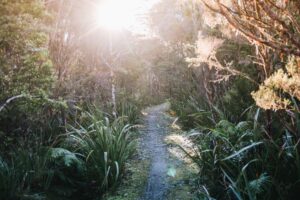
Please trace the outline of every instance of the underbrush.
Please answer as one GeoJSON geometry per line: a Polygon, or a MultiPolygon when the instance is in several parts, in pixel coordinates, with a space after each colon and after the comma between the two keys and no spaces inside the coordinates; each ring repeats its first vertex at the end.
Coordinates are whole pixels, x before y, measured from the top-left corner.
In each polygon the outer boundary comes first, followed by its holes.
{"type": "Polygon", "coordinates": [[[284,128],[282,133],[279,128],[270,135],[258,121],[258,113],[253,121],[242,121],[238,123],[232,123],[226,120],[221,120],[215,124],[212,128],[198,127],[198,133],[193,133],[191,137],[193,138],[196,146],[194,153],[191,153],[182,148],[187,154],[199,167],[198,188],[198,194],[200,199],[247,199],[251,200],[262,199],[296,199],[299,197],[300,179],[299,138],[284,128]]]}
{"type": "Polygon", "coordinates": [[[1,152],[0,159],[0,199],[14,200],[17,199],[101,199],[104,193],[108,191],[114,190],[124,175],[125,171],[125,164],[135,151],[135,141],[132,135],[136,130],[134,125],[137,121],[138,111],[134,106],[129,106],[124,104],[120,116],[116,119],[98,109],[94,106],[88,106],[87,111],[81,110],[75,112],[77,116],[66,117],[73,120],[65,126],[53,126],[45,124],[40,127],[41,133],[33,133],[34,129],[27,133],[17,137],[2,133],[7,149],[1,152]],[[49,135],[44,131],[48,130],[49,135]]]}
{"type": "Polygon", "coordinates": [[[66,141],[66,146],[82,156],[86,166],[85,177],[90,184],[89,189],[95,188],[92,190],[99,193],[115,186],[123,175],[126,160],[133,154],[135,147],[135,142],[131,136],[132,130],[134,127],[124,122],[124,117],[122,117],[110,122],[108,118],[104,118],[100,120],[96,119],[92,116],[90,116],[90,125],[86,128],[82,126],[76,128],[71,126],[71,130],[68,134],[66,141]]]}

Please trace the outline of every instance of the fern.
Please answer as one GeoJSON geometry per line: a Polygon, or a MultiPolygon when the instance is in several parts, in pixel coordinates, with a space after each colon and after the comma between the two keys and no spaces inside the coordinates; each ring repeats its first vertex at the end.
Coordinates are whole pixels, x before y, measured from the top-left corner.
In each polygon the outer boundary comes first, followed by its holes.
{"type": "Polygon", "coordinates": [[[253,180],[249,182],[249,186],[250,190],[253,194],[259,194],[266,190],[267,190],[268,187],[271,183],[271,177],[266,174],[268,173],[262,173],[258,178],[253,180]]]}
{"type": "Polygon", "coordinates": [[[69,150],[61,148],[52,148],[49,150],[50,154],[50,160],[53,161],[61,159],[63,164],[68,167],[70,167],[74,165],[81,169],[83,168],[83,162],[79,159],[77,157],[75,153],[69,151],[69,150]]]}

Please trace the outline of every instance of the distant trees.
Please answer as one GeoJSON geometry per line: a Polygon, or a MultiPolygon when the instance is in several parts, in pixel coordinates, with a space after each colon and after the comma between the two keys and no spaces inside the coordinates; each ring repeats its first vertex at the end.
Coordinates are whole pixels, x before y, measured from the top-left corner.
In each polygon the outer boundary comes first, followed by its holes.
{"type": "Polygon", "coordinates": [[[201,15],[199,11],[200,5],[198,1],[192,0],[186,0],[182,1],[174,0],[166,0],[158,3],[153,7],[151,13],[150,18],[150,22],[154,31],[160,35],[158,36],[164,40],[164,41],[172,44],[187,43],[196,39],[198,35],[198,32],[201,27],[201,15]]]}
{"type": "MultiPolygon", "coordinates": [[[[112,65],[115,65],[111,47],[108,33],[97,26],[95,17],[96,13],[95,6],[97,6],[96,1],[84,1],[78,2],[67,0],[62,1],[53,1],[48,3],[48,8],[53,11],[54,19],[53,30],[50,36],[50,53],[55,69],[55,74],[57,79],[56,84],[57,89],[55,93],[56,96],[62,96],[76,102],[82,101],[99,104],[107,106],[112,104],[113,110],[113,115],[116,115],[116,102],[114,69],[112,69],[112,65]]],[[[120,38],[116,39],[112,35],[110,39],[117,43],[117,49],[121,46],[119,42],[120,38]]]]}
{"type": "Polygon", "coordinates": [[[89,33],[90,29],[84,28],[84,24],[91,24],[86,15],[82,16],[82,20],[78,20],[79,10],[80,10],[85,14],[88,5],[83,6],[78,2],[67,0],[61,1],[49,1],[47,7],[51,12],[53,16],[53,23],[51,27],[49,47],[50,56],[53,63],[54,73],[56,79],[55,86],[54,96],[68,99],[76,102],[83,101],[94,102],[95,100],[106,99],[106,93],[101,90],[105,84],[105,79],[100,74],[101,70],[99,68],[100,56],[96,57],[95,55],[97,52],[95,46],[98,42],[98,40],[93,44],[87,42],[87,38],[89,38],[96,41],[95,37],[89,33]],[[102,95],[95,94],[95,91],[101,91],[103,92],[102,95]]]}

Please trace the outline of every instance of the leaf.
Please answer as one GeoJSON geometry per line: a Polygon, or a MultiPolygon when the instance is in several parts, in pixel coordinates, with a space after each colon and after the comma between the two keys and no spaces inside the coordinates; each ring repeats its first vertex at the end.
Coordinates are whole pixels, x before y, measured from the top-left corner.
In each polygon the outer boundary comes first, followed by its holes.
{"type": "Polygon", "coordinates": [[[252,193],[257,194],[258,194],[264,191],[271,182],[271,177],[266,174],[267,173],[262,173],[258,178],[251,181],[250,180],[249,186],[252,193]]]}
{"type": "Polygon", "coordinates": [[[247,121],[243,121],[239,122],[236,126],[236,129],[240,131],[247,131],[245,130],[250,129],[250,125],[249,127],[250,123],[247,121]]]}
{"type": "Polygon", "coordinates": [[[260,112],[260,108],[258,108],[255,115],[254,120],[254,129],[256,129],[258,124],[258,120],[260,112]]]}
{"type": "Polygon", "coordinates": [[[51,148],[50,151],[50,155],[51,159],[55,160],[60,158],[62,159],[65,166],[69,167],[73,164],[81,164],[81,161],[77,158],[75,153],[69,151],[69,150],[62,148],[51,148]]]}
{"type": "Polygon", "coordinates": [[[261,144],[263,144],[263,142],[258,142],[254,143],[245,147],[241,149],[235,153],[221,160],[223,161],[228,160],[237,156],[250,149],[261,144]]]}

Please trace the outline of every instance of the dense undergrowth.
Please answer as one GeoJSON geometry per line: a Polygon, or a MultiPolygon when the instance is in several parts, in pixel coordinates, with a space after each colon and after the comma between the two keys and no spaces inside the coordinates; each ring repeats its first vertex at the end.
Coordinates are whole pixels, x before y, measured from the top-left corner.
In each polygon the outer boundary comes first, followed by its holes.
{"type": "Polygon", "coordinates": [[[294,101],[295,108],[288,117],[283,111],[272,112],[256,107],[250,99],[248,104],[233,100],[228,102],[226,98],[235,98],[236,94],[243,94],[243,87],[235,87],[236,84],[240,84],[240,80],[236,79],[231,86],[237,90],[233,94],[230,90],[212,106],[203,99],[190,96],[188,101],[174,101],[172,108],[179,118],[179,120],[185,129],[190,132],[189,136],[194,142],[194,150],[192,153],[189,149],[181,148],[193,161],[199,168],[199,173],[196,184],[198,189],[197,194],[199,199],[280,199],[297,199],[299,196],[300,164],[299,155],[299,111],[297,110],[298,100],[294,101]],[[233,107],[243,108],[242,113],[236,112],[236,109],[229,109],[233,107]],[[266,125],[266,121],[271,118],[273,120],[266,125]],[[223,101],[227,101],[226,105],[223,101]]]}
{"type": "MultiPolygon", "coordinates": [[[[193,152],[182,147],[182,149],[193,161],[199,168],[199,175],[197,180],[198,198],[201,199],[296,199],[299,197],[300,164],[299,155],[299,114],[296,109],[292,115],[296,117],[291,121],[286,117],[279,118],[277,113],[272,113],[272,123],[265,127],[265,116],[269,113],[255,106],[244,106],[245,111],[241,114],[245,120],[233,120],[241,117],[233,118],[226,114],[227,110],[223,110],[217,106],[209,107],[207,103],[196,100],[190,96],[190,100],[186,102],[174,102],[172,106],[186,130],[190,130],[190,138],[194,141],[195,147],[193,152]]],[[[239,103],[234,106],[242,106],[239,103]]],[[[227,93],[224,98],[228,97],[227,93]]]]}
{"type": "MultiPolygon", "coordinates": [[[[126,90],[125,86],[118,89],[124,91],[117,94],[117,101],[111,102],[110,86],[103,89],[102,85],[110,82],[106,76],[103,84],[99,84],[100,74],[94,69],[81,67],[90,65],[79,58],[78,50],[57,49],[67,47],[66,40],[60,41],[58,34],[66,32],[59,32],[65,27],[59,27],[61,12],[57,11],[56,3],[48,4],[43,1],[35,0],[33,1],[1,1],[0,6],[0,115],[0,199],[7,200],[30,199],[101,199],[105,192],[114,190],[124,175],[125,169],[125,164],[135,151],[135,141],[137,130],[135,126],[138,122],[139,114],[139,105],[126,90]],[[65,67],[71,69],[66,71],[65,67]]],[[[98,67],[102,74],[107,72],[105,67],[98,67]]],[[[65,6],[70,5],[66,2],[65,6]]]]}
{"type": "Polygon", "coordinates": [[[199,168],[195,194],[200,199],[290,199],[299,199],[300,183],[300,156],[299,152],[300,130],[300,18],[300,5],[298,0],[284,1],[228,0],[212,1],[176,0],[164,0],[156,3],[147,15],[153,35],[144,37],[126,30],[109,33],[101,27],[95,27],[95,15],[99,14],[94,1],[1,0],[0,8],[0,199],[10,200],[29,199],[101,199],[106,192],[116,190],[118,185],[126,174],[126,164],[136,149],[135,140],[138,135],[136,124],[140,123],[139,112],[142,108],[169,100],[173,106],[170,114],[177,116],[184,129],[188,132],[195,145],[194,153],[182,148],[199,168]]]}
{"type": "MultiPolygon", "coordinates": [[[[49,143],[45,145],[45,134],[32,134],[24,141],[23,137],[17,140],[24,143],[19,146],[15,144],[11,147],[11,151],[4,151],[5,154],[1,155],[0,176],[0,195],[1,199],[60,199],[68,198],[83,199],[90,199],[101,198],[104,192],[115,187],[124,173],[125,162],[134,153],[135,147],[135,142],[132,134],[136,131],[134,125],[137,121],[131,121],[125,114],[120,117],[115,119],[95,108],[82,112],[79,119],[81,120],[73,124],[68,124],[65,132],[48,137],[49,143]]],[[[129,114],[139,116],[132,107],[121,108],[129,114]]],[[[4,140],[11,139],[6,137],[4,140]]]]}

